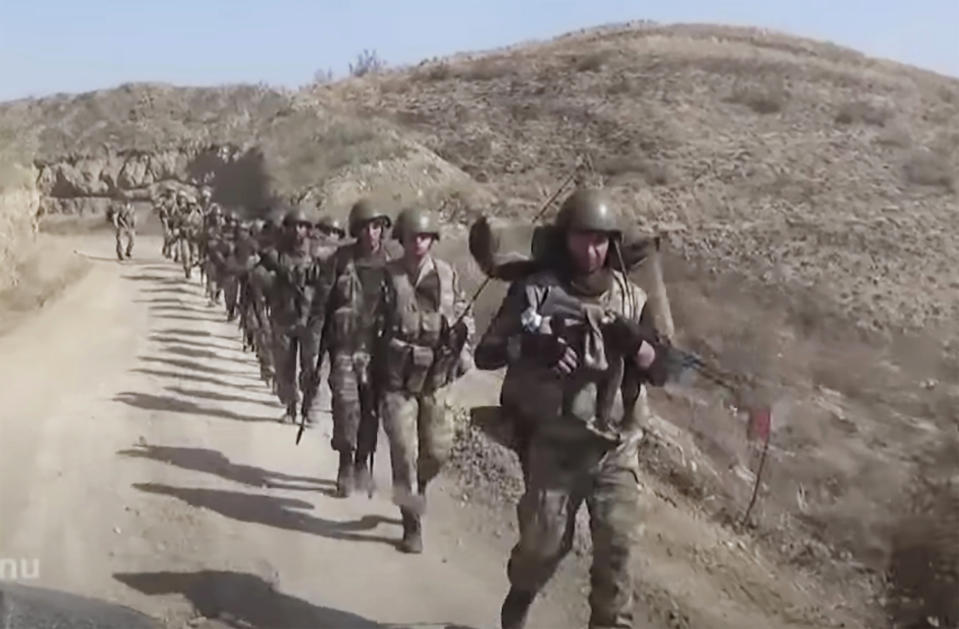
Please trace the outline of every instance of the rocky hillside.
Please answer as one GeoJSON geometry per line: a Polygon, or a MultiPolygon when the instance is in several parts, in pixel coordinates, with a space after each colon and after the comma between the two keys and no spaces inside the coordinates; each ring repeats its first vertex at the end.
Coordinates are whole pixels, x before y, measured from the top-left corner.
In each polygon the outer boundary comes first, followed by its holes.
{"type": "Polygon", "coordinates": [[[855,319],[865,328],[916,327],[959,318],[952,262],[959,254],[952,227],[959,197],[959,82],[834,46],[750,29],[691,26],[646,26],[586,31],[528,47],[426,62],[416,68],[319,87],[313,93],[322,106],[348,106],[361,115],[387,117],[445,160],[465,171],[517,213],[536,205],[582,153],[590,157],[597,172],[646,223],[679,232],[673,243],[685,257],[715,271],[737,271],[769,288],[780,286],[855,319]]]}
{"type": "Polygon", "coordinates": [[[111,198],[146,200],[158,184],[212,185],[215,200],[225,205],[253,211],[277,196],[295,202],[345,204],[362,191],[407,179],[406,171],[426,171],[423,180],[467,177],[382,122],[337,113],[326,108],[304,105],[297,96],[262,87],[183,88],[151,84],[130,84],[113,90],[14,102],[0,106],[0,137],[14,138],[22,153],[32,155],[42,196],[40,214],[79,214],[102,213],[111,198]]]}

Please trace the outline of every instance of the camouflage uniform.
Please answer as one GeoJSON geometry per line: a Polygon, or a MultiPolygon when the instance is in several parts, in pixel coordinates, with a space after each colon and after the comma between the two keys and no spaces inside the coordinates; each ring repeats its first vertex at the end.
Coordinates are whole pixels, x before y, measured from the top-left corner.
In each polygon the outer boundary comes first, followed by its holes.
{"type": "MultiPolygon", "coordinates": [[[[386,253],[381,240],[375,250],[365,249],[361,241],[338,248],[324,265],[314,302],[314,328],[324,330],[318,364],[322,363],[324,349],[329,347],[330,359],[329,383],[332,400],[333,433],[331,445],[340,455],[337,483],[338,494],[342,497],[350,496],[355,479],[371,491],[368,461],[375,450],[379,421],[378,404],[374,390],[371,366],[371,355],[382,327],[379,307],[384,302],[386,253]]],[[[384,231],[390,224],[389,218],[364,200],[353,205],[349,222],[351,235],[359,239],[361,230],[372,221],[379,221],[384,231]]],[[[312,393],[312,400],[315,404],[319,398],[315,389],[312,393]]],[[[317,413],[312,409],[311,418],[317,413]]]]}
{"type": "Polygon", "coordinates": [[[187,201],[181,208],[180,236],[179,241],[179,256],[187,279],[192,278],[192,270],[199,262],[198,242],[202,228],[202,213],[200,207],[193,201],[187,201]]]}
{"type": "MultiPolygon", "coordinates": [[[[315,262],[310,253],[310,241],[306,239],[299,243],[291,242],[278,253],[275,260],[267,259],[274,276],[270,306],[274,340],[273,351],[277,394],[286,409],[286,413],[281,421],[295,421],[299,412],[303,412],[308,409],[298,409],[301,400],[300,392],[312,390],[316,377],[316,361],[320,338],[320,330],[310,327],[311,308],[318,274],[315,262]],[[299,378],[296,370],[299,363],[299,378]]],[[[284,227],[288,230],[309,223],[301,212],[290,212],[284,220],[284,227]]]]}
{"type": "Polygon", "coordinates": [[[113,212],[112,220],[115,228],[116,248],[116,254],[119,260],[131,258],[135,240],[136,220],[136,214],[132,205],[128,202],[120,205],[113,212]]]}
{"type": "Polygon", "coordinates": [[[171,222],[173,210],[173,200],[171,197],[164,195],[158,201],[155,207],[162,230],[162,244],[161,253],[165,258],[170,258],[172,254],[173,232],[171,222]]]}
{"type": "MultiPolygon", "coordinates": [[[[588,289],[571,274],[558,270],[541,272],[512,285],[502,305],[476,349],[476,366],[493,370],[508,365],[501,395],[502,405],[522,436],[518,444],[527,489],[518,504],[519,538],[507,565],[511,589],[503,609],[503,628],[523,628],[527,609],[572,547],[577,512],[585,501],[589,511],[593,553],[590,629],[633,627],[632,550],[640,514],[638,464],[638,443],[648,411],[644,385],[640,385],[637,398],[628,394],[624,374],[635,355],[624,355],[622,347],[609,346],[594,322],[599,314],[612,312],[638,324],[646,303],[646,294],[619,272],[606,268],[591,275],[588,289]],[[578,355],[578,365],[570,374],[558,375],[553,359],[543,357],[543,339],[554,340],[558,334],[533,334],[523,324],[535,315],[549,317],[548,305],[557,299],[583,305],[585,326],[563,329],[562,338],[578,355]]],[[[616,232],[606,198],[596,191],[579,191],[566,201],[557,221],[567,229],[616,232]],[[570,222],[570,218],[594,216],[598,205],[608,220],[570,222]]]]}
{"type": "MultiPolygon", "coordinates": [[[[439,472],[451,454],[454,429],[445,407],[446,389],[452,379],[465,372],[469,363],[469,346],[464,344],[455,359],[456,373],[436,368],[445,346],[444,333],[456,322],[467,331],[462,335],[466,344],[472,332],[472,317],[464,314],[468,306],[460,290],[458,277],[452,266],[427,254],[418,269],[411,271],[405,258],[387,263],[387,301],[384,307],[385,325],[378,357],[381,394],[381,415],[390,446],[394,500],[400,506],[404,530],[402,550],[409,552],[422,552],[420,516],[424,508],[427,485],[439,472]]],[[[408,209],[397,219],[397,234],[401,239],[405,232],[438,235],[438,229],[427,214],[408,209]]]]}
{"type": "Polygon", "coordinates": [[[250,272],[249,283],[254,312],[254,317],[257,322],[257,331],[255,335],[255,342],[261,377],[268,385],[275,386],[275,375],[273,355],[273,332],[271,320],[270,307],[275,280],[275,272],[271,270],[277,266],[278,254],[273,242],[274,237],[279,225],[269,221],[261,233],[257,261],[250,272]]]}

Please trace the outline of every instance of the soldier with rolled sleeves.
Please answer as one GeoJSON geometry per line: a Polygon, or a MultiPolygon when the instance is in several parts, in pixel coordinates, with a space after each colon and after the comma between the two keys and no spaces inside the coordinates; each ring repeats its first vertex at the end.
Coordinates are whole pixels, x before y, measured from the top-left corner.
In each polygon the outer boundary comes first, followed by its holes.
{"type": "Polygon", "coordinates": [[[396,236],[403,244],[404,256],[388,263],[386,268],[387,282],[383,332],[376,358],[381,399],[380,410],[385,431],[389,439],[394,501],[400,508],[403,527],[402,552],[422,553],[422,516],[425,510],[427,486],[450,457],[455,429],[444,405],[448,386],[472,367],[469,343],[473,330],[473,321],[459,285],[459,278],[452,265],[434,256],[430,251],[441,234],[434,213],[417,208],[404,210],[397,219],[396,236]]]}

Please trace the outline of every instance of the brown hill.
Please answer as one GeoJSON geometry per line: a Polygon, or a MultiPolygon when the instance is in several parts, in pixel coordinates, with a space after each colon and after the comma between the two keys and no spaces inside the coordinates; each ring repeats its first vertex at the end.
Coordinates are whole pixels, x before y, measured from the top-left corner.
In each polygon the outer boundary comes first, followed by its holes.
{"type": "MultiPolygon", "coordinates": [[[[777,402],[773,447],[756,518],[763,547],[780,559],[772,577],[731,551],[718,560],[689,539],[665,541],[650,568],[644,598],[670,619],[676,605],[676,626],[825,626],[848,613],[870,627],[887,614],[903,626],[956,622],[955,600],[921,584],[931,563],[943,574],[955,574],[959,504],[946,472],[959,419],[959,363],[956,336],[959,242],[954,235],[959,163],[959,81],[826,44],[753,29],[689,25],[663,27],[645,24],[587,30],[548,42],[476,55],[462,55],[286,94],[259,87],[187,89],[150,85],[0,105],[0,137],[15,138],[36,161],[45,212],[96,210],[111,195],[145,197],[158,182],[212,183],[221,202],[256,208],[275,194],[341,211],[356,195],[374,190],[395,198],[443,199],[449,219],[464,222],[481,211],[526,218],[582,157],[639,222],[669,234],[669,280],[681,341],[728,368],[758,381],[777,402]],[[717,589],[733,603],[719,611],[708,604],[717,589]],[[680,594],[673,581],[680,571],[689,586],[680,594]],[[814,589],[796,595],[790,579],[814,589]],[[716,585],[728,577],[736,587],[716,585]]],[[[737,400],[719,400],[704,391],[660,396],[655,402],[686,449],[679,459],[652,448],[647,463],[672,501],[722,523],[748,499],[750,451],[743,443],[737,400]]],[[[698,517],[659,531],[660,537],[688,530],[712,534],[698,517]]]]}

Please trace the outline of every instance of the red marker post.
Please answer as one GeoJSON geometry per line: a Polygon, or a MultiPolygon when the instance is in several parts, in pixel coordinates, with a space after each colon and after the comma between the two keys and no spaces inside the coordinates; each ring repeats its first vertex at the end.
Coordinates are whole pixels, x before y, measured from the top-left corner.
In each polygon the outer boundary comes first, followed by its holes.
{"type": "Polygon", "coordinates": [[[767,406],[748,409],[747,439],[751,442],[762,441],[763,445],[759,463],[755,476],[755,480],[751,498],[741,521],[741,526],[746,524],[757,499],[770,440],[771,432],[772,408],[767,406]]]}

